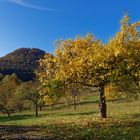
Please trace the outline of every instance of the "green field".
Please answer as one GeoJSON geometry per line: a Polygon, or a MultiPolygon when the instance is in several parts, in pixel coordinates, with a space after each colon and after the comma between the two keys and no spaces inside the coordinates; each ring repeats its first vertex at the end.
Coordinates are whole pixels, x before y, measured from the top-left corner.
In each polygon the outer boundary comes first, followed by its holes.
{"type": "Polygon", "coordinates": [[[0,114],[0,139],[37,139],[60,140],[66,139],[71,140],[98,140],[110,140],[108,139],[117,140],[140,140],[140,101],[132,101],[134,102],[120,103],[116,103],[108,102],[108,119],[100,119],[98,111],[98,102],[91,102],[87,103],[79,104],[76,111],[74,111],[73,106],[68,107],[62,106],[64,105],[55,106],[54,109],[49,108],[45,108],[44,111],[40,112],[39,117],[35,117],[33,112],[25,112],[12,114],[11,118],[9,119],[6,114],[0,114]]]}

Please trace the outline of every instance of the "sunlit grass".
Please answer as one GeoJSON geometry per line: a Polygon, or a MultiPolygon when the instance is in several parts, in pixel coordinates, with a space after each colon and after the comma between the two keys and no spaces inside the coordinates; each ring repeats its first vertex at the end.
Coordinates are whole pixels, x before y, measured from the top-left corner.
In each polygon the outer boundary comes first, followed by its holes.
{"type": "Polygon", "coordinates": [[[98,111],[98,104],[96,103],[91,103],[78,105],[76,111],[74,111],[73,107],[57,107],[57,106],[53,109],[46,109],[40,113],[39,117],[35,117],[34,112],[30,112],[16,113],[12,115],[10,120],[6,115],[1,114],[0,117],[0,124],[2,125],[6,125],[7,129],[11,127],[10,131],[5,130],[5,134],[2,134],[2,132],[0,129],[0,136],[3,135],[3,137],[7,136],[7,132],[9,137],[17,136],[21,135],[21,134],[17,132],[14,136],[13,132],[14,126],[18,128],[22,127],[22,131],[24,135],[30,137],[30,136],[34,136],[47,137],[55,139],[111,139],[126,139],[126,140],[130,139],[139,140],[140,138],[140,101],[133,101],[135,102],[121,103],[115,103],[109,102],[108,105],[108,118],[106,119],[100,119],[98,111]]]}

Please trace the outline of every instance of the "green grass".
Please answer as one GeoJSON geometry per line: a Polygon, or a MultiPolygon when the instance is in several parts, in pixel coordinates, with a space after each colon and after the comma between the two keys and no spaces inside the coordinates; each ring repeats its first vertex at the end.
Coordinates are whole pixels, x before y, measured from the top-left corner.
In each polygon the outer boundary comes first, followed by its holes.
{"type": "Polygon", "coordinates": [[[110,140],[108,139],[117,140],[127,140],[131,139],[138,140],[140,139],[140,101],[135,101],[127,103],[116,103],[108,102],[108,119],[100,119],[98,111],[98,104],[90,102],[83,104],[79,104],[76,111],[71,107],[56,106],[55,109],[47,109],[39,113],[41,114],[37,118],[34,116],[34,112],[28,112],[18,113],[12,114],[10,120],[6,115],[0,114],[0,138],[10,139],[11,138],[17,138],[21,137],[30,139],[33,138],[39,139],[43,138],[48,139],[65,139],[80,140],[78,139],[91,140],[95,139],[104,140],[110,140]]]}

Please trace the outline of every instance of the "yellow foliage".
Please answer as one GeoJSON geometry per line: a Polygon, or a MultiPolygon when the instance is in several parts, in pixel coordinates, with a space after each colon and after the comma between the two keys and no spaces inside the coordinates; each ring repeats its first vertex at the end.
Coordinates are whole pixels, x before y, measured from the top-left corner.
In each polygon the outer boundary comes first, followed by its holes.
{"type": "MultiPolygon", "coordinates": [[[[54,56],[47,54],[45,56],[40,62],[40,65],[44,71],[38,74],[43,86],[51,80],[55,80],[62,81],[66,84],[71,83],[79,83],[84,85],[100,87],[101,84],[106,85],[111,82],[111,83],[120,81],[124,81],[129,78],[129,79],[137,84],[137,81],[140,81],[140,42],[140,38],[139,33],[135,27],[138,27],[140,22],[130,24],[130,18],[126,15],[121,22],[121,27],[120,31],[116,33],[116,36],[111,39],[108,43],[104,44],[99,40],[95,39],[92,35],[88,34],[87,36],[83,37],[78,36],[74,39],[69,39],[60,41],[55,52],[54,56]]],[[[114,94],[115,92],[110,95],[116,98],[121,95],[114,94]]],[[[110,86],[105,90],[109,90],[110,86]]]]}

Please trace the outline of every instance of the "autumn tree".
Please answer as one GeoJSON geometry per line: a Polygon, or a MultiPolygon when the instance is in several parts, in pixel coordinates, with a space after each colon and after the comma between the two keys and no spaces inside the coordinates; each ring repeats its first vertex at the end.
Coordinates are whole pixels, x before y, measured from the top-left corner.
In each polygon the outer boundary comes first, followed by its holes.
{"type": "Polygon", "coordinates": [[[0,80],[0,105],[8,115],[8,117],[10,117],[10,113],[15,110],[15,103],[16,105],[15,99],[16,95],[14,94],[16,89],[19,85],[19,81],[16,76],[17,75],[13,74],[11,75],[6,75],[2,80],[1,82],[0,80]]]}
{"type": "Polygon", "coordinates": [[[70,84],[66,84],[65,87],[64,98],[68,100],[66,100],[68,106],[69,103],[73,103],[72,104],[74,108],[75,111],[77,107],[77,104],[78,96],[80,96],[80,92],[83,88],[84,87],[79,84],[75,83],[68,83],[70,84]]]}
{"type": "Polygon", "coordinates": [[[18,92],[17,93],[19,86],[20,88],[20,84],[15,90],[13,94],[13,104],[14,108],[20,112],[22,112],[22,111],[24,108],[25,107],[25,103],[24,96],[18,92]]]}
{"type": "Polygon", "coordinates": [[[22,95],[23,100],[31,101],[33,104],[35,108],[35,113],[37,118],[38,114],[38,110],[39,98],[40,97],[38,93],[38,90],[39,86],[38,82],[32,81],[28,81],[30,82],[25,82],[20,85],[17,89],[16,91],[17,93],[22,95]]]}
{"type": "Polygon", "coordinates": [[[54,79],[62,81],[67,85],[74,84],[81,84],[85,86],[98,87],[99,87],[100,93],[100,104],[101,108],[104,108],[102,110],[105,110],[104,112],[102,111],[102,114],[106,117],[106,107],[105,98],[103,94],[104,94],[104,85],[106,81],[106,79],[105,75],[108,74],[108,68],[102,66],[103,61],[105,58],[106,47],[103,47],[103,46],[100,41],[93,38],[93,36],[89,35],[86,37],[78,37],[74,40],[69,39],[69,40],[62,41],[57,49],[53,58],[49,57],[49,59],[46,55],[46,58],[42,59],[40,62],[41,66],[46,66],[46,71],[45,75],[41,75],[40,79],[41,79],[43,83],[47,82],[46,79],[48,80],[49,76],[52,79],[54,79]],[[54,66],[56,67],[50,69],[50,66],[54,66]]]}
{"type": "Polygon", "coordinates": [[[86,86],[97,87],[99,90],[100,99],[99,104],[101,116],[102,118],[106,118],[107,114],[106,115],[107,111],[105,95],[105,87],[108,83],[113,82],[117,84],[122,83],[128,80],[132,82],[137,86],[139,81],[140,75],[140,69],[139,71],[140,63],[140,42],[139,33],[135,27],[139,25],[138,23],[130,24],[128,16],[125,16],[121,23],[121,30],[117,33],[115,37],[110,40],[107,44],[102,44],[100,40],[95,39],[92,35],[88,35],[85,37],[77,37],[73,40],[71,39],[60,41],[53,57],[50,55],[46,54],[44,58],[40,60],[40,64],[45,70],[44,72],[39,74],[40,80],[42,84],[46,84],[49,80],[49,79],[53,80],[57,80],[67,85],[74,84],[80,84],[86,86]]]}
{"type": "Polygon", "coordinates": [[[40,88],[40,95],[44,97],[44,101],[46,102],[46,105],[52,105],[58,102],[60,98],[65,98],[67,96],[69,98],[73,97],[73,103],[75,111],[76,109],[76,97],[78,93],[78,91],[81,86],[81,85],[73,83],[68,83],[59,79],[56,79],[54,78],[56,73],[55,73],[58,67],[57,66],[57,62],[56,64],[55,59],[53,55],[47,53],[44,57],[44,59],[40,60],[40,64],[42,69],[39,69],[36,71],[36,75],[39,77],[42,84],[40,88]],[[44,63],[42,63],[42,60],[46,62],[44,63]]]}
{"type": "Polygon", "coordinates": [[[45,102],[45,105],[51,105],[51,107],[54,107],[52,106],[58,102],[58,101],[64,94],[63,95],[64,89],[64,85],[62,85],[62,83],[58,81],[50,80],[46,83],[46,84],[42,86],[40,92],[40,96],[42,96],[45,102]]]}

